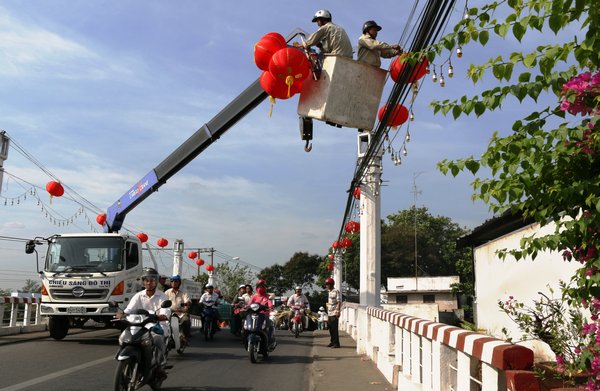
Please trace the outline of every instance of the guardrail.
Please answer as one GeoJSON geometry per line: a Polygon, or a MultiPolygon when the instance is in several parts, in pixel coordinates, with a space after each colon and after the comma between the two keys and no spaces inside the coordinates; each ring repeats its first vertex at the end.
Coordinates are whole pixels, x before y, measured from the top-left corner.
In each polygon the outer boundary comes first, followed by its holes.
{"type": "Polygon", "coordinates": [[[41,299],[37,298],[3,297],[0,297],[0,335],[16,334],[26,332],[45,330],[46,326],[42,321],[40,310],[41,299]]]}
{"type": "Polygon", "coordinates": [[[417,390],[440,390],[535,391],[541,389],[532,369],[534,354],[530,349],[488,336],[445,324],[430,321],[375,307],[367,307],[345,302],[340,319],[340,328],[348,332],[357,343],[357,353],[368,355],[392,385],[402,391],[417,390]]]}

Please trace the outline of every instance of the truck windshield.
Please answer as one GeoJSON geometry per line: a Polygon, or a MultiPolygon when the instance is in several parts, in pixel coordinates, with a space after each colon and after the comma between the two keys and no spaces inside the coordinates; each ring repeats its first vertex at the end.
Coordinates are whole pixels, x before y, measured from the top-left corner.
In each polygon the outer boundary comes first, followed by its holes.
{"type": "Polygon", "coordinates": [[[56,237],[51,241],[46,259],[45,271],[60,273],[82,273],[119,271],[124,269],[124,263],[122,259],[122,252],[124,241],[121,237],[56,237]]]}

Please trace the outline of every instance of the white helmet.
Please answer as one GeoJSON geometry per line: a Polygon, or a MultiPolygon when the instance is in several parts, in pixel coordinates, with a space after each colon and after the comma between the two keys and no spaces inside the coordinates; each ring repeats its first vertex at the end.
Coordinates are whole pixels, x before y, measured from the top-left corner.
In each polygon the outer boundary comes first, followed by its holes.
{"type": "Polygon", "coordinates": [[[320,311],[324,311],[325,309],[322,305],[319,309],[320,311]]]}
{"type": "Polygon", "coordinates": [[[318,18],[321,18],[331,20],[332,18],[331,13],[327,10],[321,9],[323,10],[318,10],[315,14],[312,20],[313,23],[317,21],[318,18]]]}

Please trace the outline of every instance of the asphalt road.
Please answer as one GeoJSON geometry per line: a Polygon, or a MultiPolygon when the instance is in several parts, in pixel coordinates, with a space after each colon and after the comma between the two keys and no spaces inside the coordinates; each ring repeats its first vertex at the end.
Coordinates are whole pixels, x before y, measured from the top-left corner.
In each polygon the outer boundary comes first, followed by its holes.
{"type": "MultiPolygon", "coordinates": [[[[168,378],[163,384],[162,390],[211,391],[251,391],[284,389],[288,391],[304,391],[310,388],[313,336],[309,331],[296,339],[286,331],[277,331],[278,345],[267,361],[251,364],[240,339],[230,334],[227,328],[216,334],[215,340],[206,342],[196,333],[190,346],[181,357],[173,351],[169,354],[169,364],[173,365],[168,378]]],[[[2,359],[0,366],[0,391],[32,390],[111,390],[113,375],[116,365],[114,358],[118,345],[118,332],[113,330],[88,330],[75,334],[71,332],[63,341],[56,341],[50,338],[24,339],[16,343],[0,345],[0,355],[2,359]]],[[[142,390],[151,390],[146,386],[142,390]]]]}

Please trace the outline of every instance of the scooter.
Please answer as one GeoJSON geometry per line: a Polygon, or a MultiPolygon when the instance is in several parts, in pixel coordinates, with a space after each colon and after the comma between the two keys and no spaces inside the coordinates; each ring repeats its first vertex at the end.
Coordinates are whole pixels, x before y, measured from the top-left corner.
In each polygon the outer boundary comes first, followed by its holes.
{"type": "Polygon", "coordinates": [[[180,320],[176,313],[172,313],[170,320],[170,324],[171,334],[169,337],[167,345],[167,352],[175,347],[176,352],[181,355],[183,354],[188,344],[184,336],[181,332],[179,325],[180,320]]]}
{"type": "Polygon", "coordinates": [[[269,330],[268,317],[263,312],[268,308],[257,303],[252,303],[247,309],[247,313],[243,329],[243,335],[244,347],[248,352],[249,358],[252,363],[258,362],[258,355],[261,354],[264,359],[268,359],[269,353],[273,351],[278,344],[274,340],[274,335],[270,337],[274,330],[269,330]]]}
{"type": "MultiPolygon", "coordinates": [[[[114,321],[123,324],[124,329],[119,337],[119,350],[115,358],[118,363],[114,375],[114,390],[124,390],[131,391],[136,390],[147,384],[154,390],[159,390],[164,380],[159,374],[159,370],[165,370],[159,366],[160,353],[153,340],[152,331],[158,334],[163,334],[163,330],[159,323],[158,316],[140,308],[126,315],[124,319],[114,321]]],[[[170,300],[166,300],[161,304],[161,308],[168,308],[172,305],[170,300]]]]}
{"type": "Polygon", "coordinates": [[[294,312],[293,317],[292,316],[291,323],[291,328],[290,328],[296,339],[299,335],[303,330],[303,322],[305,314],[305,308],[298,305],[297,305],[293,307],[294,312]]]}
{"type": "Polygon", "coordinates": [[[217,330],[217,309],[212,305],[204,305],[202,312],[202,325],[205,338],[206,341],[213,339],[215,334],[217,330]]]}

